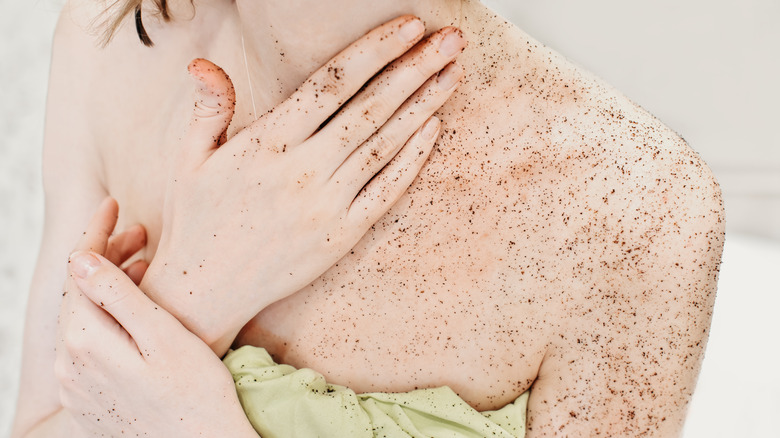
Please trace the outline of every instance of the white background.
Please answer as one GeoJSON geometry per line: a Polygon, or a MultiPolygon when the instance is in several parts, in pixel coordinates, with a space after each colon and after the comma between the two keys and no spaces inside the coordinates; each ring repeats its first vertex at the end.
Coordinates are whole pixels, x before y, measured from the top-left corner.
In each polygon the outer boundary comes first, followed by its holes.
{"type": "MultiPolygon", "coordinates": [[[[780,411],[780,378],[775,370],[780,359],[780,324],[776,315],[780,302],[780,288],[774,275],[780,264],[780,128],[780,0],[659,0],[651,1],[599,0],[490,0],[486,2],[530,34],[611,83],[685,137],[713,169],[721,183],[726,200],[728,235],[711,339],[686,430],[685,437],[761,437],[780,436],[777,426],[770,424],[780,411]]],[[[0,0],[0,436],[4,436],[10,426],[18,378],[22,319],[42,223],[42,194],[40,180],[40,154],[50,41],[61,0],[0,0]]]]}

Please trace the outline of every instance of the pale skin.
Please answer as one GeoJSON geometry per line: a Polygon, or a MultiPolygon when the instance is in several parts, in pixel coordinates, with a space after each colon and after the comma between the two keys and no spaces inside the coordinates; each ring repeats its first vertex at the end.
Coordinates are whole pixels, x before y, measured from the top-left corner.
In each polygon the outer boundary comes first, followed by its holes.
{"type": "Polygon", "coordinates": [[[144,261],[135,262],[126,273],[117,267],[145,244],[144,235],[134,228],[109,239],[117,218],[116,200],[107,197],[101,204],[68,262],[69,275],[66,280],[60,315],[55,373],[60,383],[59,394],[63,408],[48,421],[42,422],[44,427],[56,424],[57,430],[46,436],[217,436],[257,436],[242,411],[230,374],[207,344],[188,330],[174,317],[149,299],[136,285],[141,279],[144,261]],[[189,394],[184,399],[177,395],[183,392],[189,394]],[[177,372],[183,368],[191,368],[185,372],[177,372]],[[196,392],[185,388],[197,388],[196,392]]]}
{"type": "MultiPolygon", "coordinates": [[[[249,54],[257,112],[262,114],[288,96],[317,67],[364,32],[391,18],[408,12],[423,18],[429,30],[457,24],[470,44],[458,59],[466,75],[456,94],[437,114],[444,124],[439,144],[411,188],[344,258],[304,289],[264,309],[241,330],[235,343],[265,346],[278,362],[316,369],[330,381],[359,391],[407,391],[415,388],[448,385],[479,411],[501,407],[530,388],[528,436],[573,435],[674,436],[680,432],[706,344],[723,238],[723,214],[717,185],[708,169],[680,138],[634,104],[474,2],[375,2],[370,9],[345,0],[342,4],[263,2],[233,4],[217,1],[198,3],[194,20],[147,26],[156,48],[142,48],[130,28],[124,28],[112,44],[101,51],[65,13],[57,32],[46,132],[45,179],[47,194],[47,225],[29,310],[17,434],[57,427],[55,412],[62,412],[52,365],[64,260],[74,247],[96,205],[109,193],[120,202],[119,230],[141,223],[149,233],[144,258],[152,261],[162,230],[162,201],[171,152],[160,145],[173,144],[187,120],[188,111],[174,111],[188,102],[189,78],[177,73],[194,57],[207,57],[230,73],[237,92],[236,114],[228,137],[254,120],[236,21],[242,19],[249,54]]],[[[159,293],[175,294],[182,276],[151,276],[159,293]]],[[[207,311],[181,299],[172,313],[207,311]]]]}
{"type": "MultiPolygon", "coordinates": [[[[146,293],[163,303],[190,329],[209,344],[175,354],[167,348],[144,348],[149,337],[137,338],[119,326],[126,349],[110,352],[98,345],[124,345],[102,339],[100,327],[85,321],[84,301],[70,279],[66,282],[59,318],[54,369],[62,408],[35,427],[33,433],[48,433],[53,425],[67,436],[71,426],[91,432],[97,422],[102,435],[122,434],[141,427],[140,434],[159,433],[162,429],[137,412],[139,402],[154,420],[171,425],[159,412],[171,412],[141,401],[149,392],[130,382],[117,398],[113,396],[128,376],[155,387],[169,406],[183,406],[189,415],[173,415],[186,423],[189,430],[209,436],[227,431],[219,424],[238,424],[219,414],[222,410],[207,409],[206,416],[166,397],[200,379],[184,372],[184,380],[171,378],[186,361],[216,360],[216,356],[192,357],[210,347],[221,356],[244,324],[269,304],[286,297],[308,284],[352,248],[371,226],[404,194],[431,152],[440,129],[440,121],[432,115],[454,91],[462,77],[462,69],[453,61],[466,44],[458,31],[450,26],[423,40],[424,25],[418,18],[406,15],[390,21],[366,34],[313,73],[290,97],[229,139],[226,131],[234,115],[236,98],[233,84],[223,70],[206,60],[196,58],[187,68],[196,90],[187,128],[172,150],[172,166],[166,173],[164,225],[154,261],[149,268],[143,259],[129,264],[125,271],[134,281],[144,277],[146,293]],[[173,293],[160,294],[159,279],[172,270],[185,277],[173,293]],[[96,364],[128,369],[140,356],[145,359],[143,369],[117,376],[96,364]],[[253,261],[256,266],[234,264],[233,260],[253,261]],[[222,210],[237,212],[227,216],[212,214],[222,210]],[[112,424],[122,429],[104,430],[112,424]]],[[[104,236],[116,226],[116,203],[111,210],[104,201],[77,249],[103,253],[107,242],[90,236],[104,236]]],[[[122,263],[145,244],[144,228],[135,225],[111,242],[104,254],[113,263],[122,263]]],[[[98,303],[107,310],[134,300],[108,297],[98,303]]],[[[70,261],[71,276],[92,270],[77,258],[70,261]]],[[[155,310],[162,308],[134,286],[134,292],[155,310]]],[[[237,403],[232,383],[221,393],[232,393],[233,408],[237,403]]],[[[156,336],[176,338],[174,330],[156,336]]],[[[189,400],[204,408],[200,396],[189,400]]],[[[143,320],[144,311],[129,312],[143,320]]]]}

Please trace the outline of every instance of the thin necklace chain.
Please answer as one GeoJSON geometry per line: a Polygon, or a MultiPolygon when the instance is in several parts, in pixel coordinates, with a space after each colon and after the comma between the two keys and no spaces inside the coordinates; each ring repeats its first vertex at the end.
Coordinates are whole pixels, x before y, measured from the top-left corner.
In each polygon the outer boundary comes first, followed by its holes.
{"type": "MultiPolygon", "coordinates": [[[[252,82],[251,77],[250,71],[248,65],[247,53],[246,51],[244,33],[243,21],[241,18],[241,14],[239,9],[239,21],[240,25],[241,41],[243,56],[250,95],[252,103],[253,114],[255,121],[258,119],[258,113],[256,108],[252,82]]],[[[236,7],[238,10],[238,2],[236,2],[236,7]]]]}

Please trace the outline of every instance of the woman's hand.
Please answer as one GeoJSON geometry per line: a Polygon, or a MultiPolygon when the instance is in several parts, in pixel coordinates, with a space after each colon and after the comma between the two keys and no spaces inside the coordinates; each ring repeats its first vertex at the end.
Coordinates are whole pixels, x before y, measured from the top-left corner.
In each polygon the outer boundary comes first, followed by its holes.
{"type": "Polygon", "coordinates": [[[93,436],[257,436],[245,416],[238,401],[231,375],[206,344],[187,330],[171,315],[147,298],[135,283],[143,274],[144,262],[137,262],[128,269],[129,276],[117,267],[145,244],[143,230],[139,226],[108,240],[116,222],[117,204],[109,197],[101,205],[69,262],[69,272],[59,325],[60,340],[58,344],[55,369],[59,381],[61,402],[77,427],[93,436]]]}
{"type": "Polygon", "coordinates": [[[186,327],[210,344],[218,354],[224,353],[242,326],[269,304],[286,297],[310,283],[346,254],[407,189],[427,159],[438,135],[440,123],[432,114],[447,100],[463,75],[453,60],[466,45],[457,29],[447,27],[415,46],[424,33],[422,22],[408,15],[374,29],[319,69],[288,99],[225,143],[225,133],[233,114],[235,97],[231,82],[220,68],[204,60],[194,60],[188,69],[198,84],[197,104],[166,194],[160,245],[141,288],[156,302],[171,311],[186,327]]]}

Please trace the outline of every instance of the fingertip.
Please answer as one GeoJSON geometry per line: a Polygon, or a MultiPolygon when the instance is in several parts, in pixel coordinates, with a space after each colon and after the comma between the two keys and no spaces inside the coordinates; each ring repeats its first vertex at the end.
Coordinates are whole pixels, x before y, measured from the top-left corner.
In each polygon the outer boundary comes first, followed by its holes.
{"type": "Polygon", "coordinates": [[[99,205],[98,210],[108,216],[118,216],[119,207],[118,202],[114,198],[110,196],[106,196],[99,205]]]}
{"type": "Polygon", "coordinates": [[[203,58],[195,58],[188,64],[187,69],[191,76],[197,79],[202,80],[204,77],[204,71],[209,67],[214,66],[214,64],[207,60],[203,58]]]}
{"type": "Polygon", "coordinates": [[[76,251],[70,255],[68,263],[70,271],[79,279],[87,279],[92,276],[97,269],[102,265],[102,261],[93,253],[89,251],[76,251]]]}
{"type": "Polygon", "coordinates": [[[117,203],[116,199],[109,195],[108,195],[103,199],[102,203],[108,205],[112,205],[118,207],[118,203],[117,203]]]}
{"type": "Polygon", "coordinates": [[[125,269],[125,273],[136,285],[140,285],[145,273],[149,266],[149,263],[144,260],[138,260],[130,265],[125,269]]]}
{"type": "Polygon", "coordinates": [[[223,116],[229,123],[235,107],[235,90],[231,80],[224,70],[206,59],[199,58],[192,61],[188,67],[188,71],[196,87],[194,120],[223,116]]]}
{"type": "Polygon", "coordinates": [[[201,58],[197,58],[190,62],[187,68],[189,75],[205,90],[213,90],[219,92],[227,92],[232,91],[232,83],[226,72],[219,66],[206,59],[201,58]]]}
{"type": "Polygon", "coordinates": [[[411,15],[406,15],[399,18],[399,25],[398,36],[400,37],[402,42],[410,44],[419,41],[424,34],[425,28],[424,24],[417,16],[411,15]]]}
{"type": "Polygon", "coordinates": [[[147,241],[147,232],[145,228],[142,224],[137,224],[130,227],[127,231],[137,238],[138,244],[142,247],[146,245],[147,241]]]}
{"type": "Polygon", "coordinates": [[[100,219],[107,227],[111,228],[106,232],[109,236],[118,220],[119,210],[118,202],[112,196],[106,196],[98,207],[98,212],[96,216],[102,218],[100,219]]]}
{"type": "Polygon", "coordinates": [[[203,63],[208,62],[207,60],[200,58],[196,58],[190,62],[187,68],[188,73],[195,83],[199,91],[203,92],[208,90],[208,86],[204,72],[204,68],[203,63]]]}
{"type": "Polygon", "coordinates": [[[77,251],[72,253],[69,259],[69,266],[72,276],[82,293],[92,302],[103,307],[103,303],[113,300],[109,295],[114,295],[120,293],[123,289],[123,277],[124,272],[110,261],[99,254],[91,251],[77,251]]]}
{"type": "Polygon", "coordinates": [[[421,133],[424,139],[429,140],[433,140],[437,137],[441,127],[441,120],[435,116],[431,116],[425,123],[422,128],[421,133]]]}
{"type": "Polygon", "coordinates": [[[194,74],[195,70],[197,70],[199,66],[202,62],[207,61],[203,58],[196,58],[191,61],[190,62],[187,67],[188,71],[192,74],[194,74]]]}
{"type": "Polygon", "coordinates": [[[452,61],[436,75],[436,82],[440,90],[452,93],[460,83],[464,76],[464,71],[460,64],[456,61],[452,61]]]}
{"type": "Polygon", "coordinates": [[[420,20],[420,19],[417,15],[411,14],[404,14],[395,19],[395,21],[399,21],[402,25],[410,21],[415,20],[420,20]]]}

